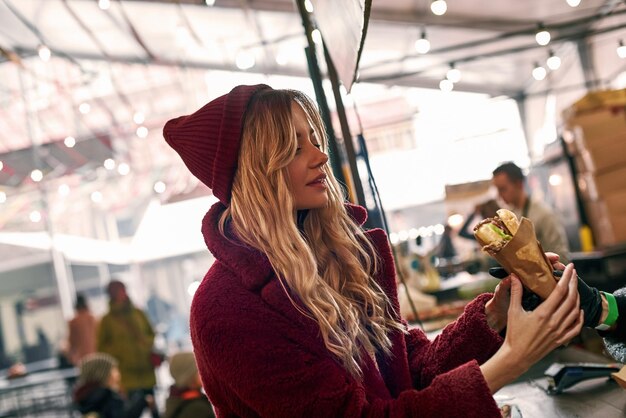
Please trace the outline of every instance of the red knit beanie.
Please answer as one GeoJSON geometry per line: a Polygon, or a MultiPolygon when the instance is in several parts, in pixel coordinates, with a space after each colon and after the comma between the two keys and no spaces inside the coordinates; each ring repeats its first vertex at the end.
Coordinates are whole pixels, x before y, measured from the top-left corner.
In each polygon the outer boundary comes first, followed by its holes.
{"type": "Polygon", "coordinates": [[[272,88],[263,84],[249,86],[245,85],[237,86],[228,93],[211,101],[191,115],[183,116],[171,120],[166,123],[163,130],[163,134],[166,141],[180,156],[190,172],[211,189],[214,195],[225,205],[229,205],[231,194],[232,184],[237,166],[244,114],[251,98],[257,91],[272,88]]]}

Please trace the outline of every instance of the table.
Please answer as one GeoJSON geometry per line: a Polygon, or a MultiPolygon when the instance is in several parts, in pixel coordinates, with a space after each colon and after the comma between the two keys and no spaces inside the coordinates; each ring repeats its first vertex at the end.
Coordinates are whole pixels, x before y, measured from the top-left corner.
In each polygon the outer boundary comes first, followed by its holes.
{"type": "Polygon", "coordinates": [[[472,299],[477,295],[484,292],[491,292],[500,281],[492,277],[486,272],[479,272],[475,274],[471,274],[466,272],[461,272],[445,279],[441,279],[439,288],[430,290],[423,290],[424,293],[430,294],[436,296],[439,302],[462,299],[472,299]]]}
{"type": "Polygon", "coordinates": [[[507,385],[494,395],[494,399],[500,404],[510,404],[518,407],[523,417],[539,417],[543,418],[564,417],[572,418],[579,417],[600,417],[604,418],[621,417],[626,416],[626,391],[619,386],[613,380],[602,378],[585,381],[574,386],[557,395],[549,395],[544,390],[548,385],[547,380],[542,373],[554,362],[580,362],[611,363],[611,360],[577,348],[569,348],[556,350],[534,366],[524,375],[514,383],[507,385]]]}
{"type": "Polygon", "coordinates": [[[51,370],[34,373],[21,377],[10,379],[0,379],[0,417],[29,417],[34,416],[59,417],[72,417],[71,392],[73,384],[78,374],[78,368],[51,370]]]}

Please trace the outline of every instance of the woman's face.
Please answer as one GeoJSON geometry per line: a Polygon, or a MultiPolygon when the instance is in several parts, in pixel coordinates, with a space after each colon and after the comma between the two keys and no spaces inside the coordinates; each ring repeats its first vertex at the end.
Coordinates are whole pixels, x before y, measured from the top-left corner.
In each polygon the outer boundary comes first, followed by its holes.
{"type": "Polygon", "coordinates": [[[107,387],[115,391],[120,391],[121,376],[120,372],[118,368],[119,367],[114,366],[112,369],[107,382],[107,387]]]}
{"type": "Polygon", "coordinates": [[[326,176],[322,169],[328,160],[328,156],[320,150],[321,143],[316,137],[304,111],[298,103],[292,102],[291,110],[297,138],[297,149],[295,157],[289,164],[287,168],[289,176],[290,188],[292,192],[296,210],[313,209],[325,207],[328,202],[326,176]]]}

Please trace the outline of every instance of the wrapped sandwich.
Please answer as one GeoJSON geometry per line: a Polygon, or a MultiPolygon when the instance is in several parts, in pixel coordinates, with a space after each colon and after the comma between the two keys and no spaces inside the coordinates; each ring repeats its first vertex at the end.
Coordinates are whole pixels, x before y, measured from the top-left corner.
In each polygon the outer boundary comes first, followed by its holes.
{"type": "Polygon", "coordinates": [[[495,217],[482,220],[474,229],[474,235],[484,251],[494,258],[510,273],[515,273],[526,288],[545,300],[556,286],[556,280],[554,276],[552,267],[536,237],[534,226],[530,220],[523,217],[519,221],[513,212],[505,209],[499,209],[495,217]]]}

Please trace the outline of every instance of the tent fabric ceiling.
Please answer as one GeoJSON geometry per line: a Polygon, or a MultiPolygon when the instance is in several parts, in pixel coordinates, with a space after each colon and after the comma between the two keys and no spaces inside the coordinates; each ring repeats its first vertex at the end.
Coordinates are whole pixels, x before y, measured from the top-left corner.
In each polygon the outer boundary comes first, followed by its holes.
{"type": "MultiPolygon", "coordinates": [[[[63,181],[89,194],[95,188],[117,196],[114,202],[101,206],[99,211],[122,211],[151,194],[154,181],[166,177],[169,186],[165,199],[197,191],[198,182],[180,168],[180,163],[161,139],[160,130],[166,119],[189,111],[230,87],[221,82],[221,71],[238,71],[243,83],[254,73],[308,77],[302,25],[292,0],[217,0],[212,8],[200,0],[158,1],[115,1],[106,12],[100,9],[96,0],[0,0],[0,153],[4,166],[0,179],[5,191],[22,196],[4,204],[0,212],[0,229],[31,230],[36,227],[14,214],[32,211],[41,206],[32,196],[39,189],[26,174],[37,162],[31,158],[33,146],[43,153],[46,173],[53,173],[52,190],[63,181]],[[131,174],[122,177],[100,166],[111,155],[119,162],[133,163],[131,174]],[[242,53],[254,56],[255,66],[245,72],[235,65],[242,53]],[[44,62],[36,55],[42,43],[52,50],[51,60],[44,62]],[[77,137],[75,149],[64,148],[61,143],[68,134],[77,137]],[[91,111],[81,114],[79,104],[88,102],[91,111]],[[137,136],[139,126],[147,128],[144,139],[137,136]],[[145,117],[145,121],[134,121],[137,111],[145,117]]],[[[371,19],[360,65],[360,82],[436,88],[453,61],[464,75],[454,89],[495,95],[519,95],[584,85],[584,73],[577,53],[576,34],[591,30],[588,41],[595,70],[594,79],[612,81],[626,68],[614,52],[618,41],[626,32],[626,8],[621,0],[583,0],[578,8],[570,8],[564,0],[451,0],[445,16],[433,16],[426,0],[379,0],[372,3],[371,19]],[[562,72],[539,83],[530,77],[534,62],[546,62],[548,47],[538,48],[533,33],[541,21],[558,41],[549,46],[563,58],[562,72]],[[433,49],[428,55],[416,54],[414,44],[424,27],[433,49]]],[[[91,213],[89,201],[54,198],[50,209],[60,217],[73,219],[71,213],[91,213]]],[[[62,231],[68,233],[97,228],[86,220],[62,231]]]]}

